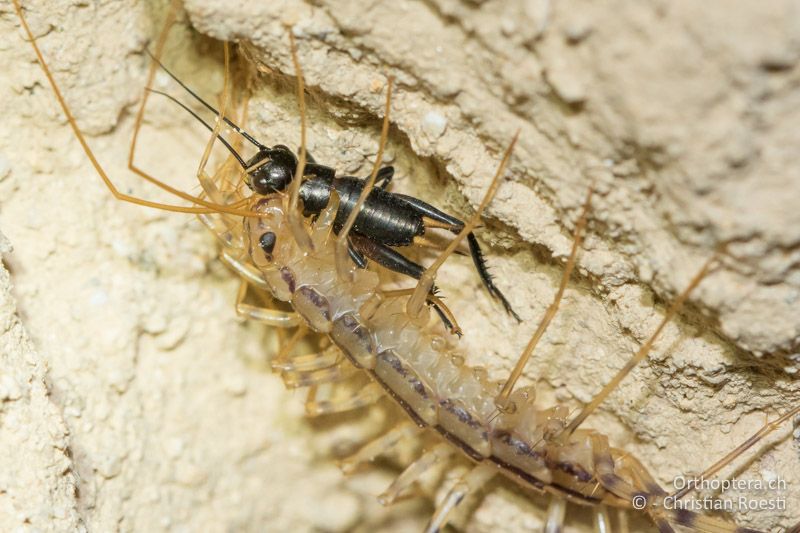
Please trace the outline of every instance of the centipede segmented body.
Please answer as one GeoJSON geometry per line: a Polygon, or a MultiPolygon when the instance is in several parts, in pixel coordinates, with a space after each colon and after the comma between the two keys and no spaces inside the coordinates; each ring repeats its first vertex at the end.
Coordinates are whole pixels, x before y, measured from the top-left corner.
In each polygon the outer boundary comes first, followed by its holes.
{"type": "MultiPolygon", "coordinates": [[[[346,241],[348,223],[341,221],[340,190],[312,212],[318,216],[314,220],[300,218],[295,204],[304,176],[305,147],[301,147],[292,196],[268,189],[239,197],[217,187],[213,180],[202,182],[206,196],[193,200],[197,212],[225,245],[222,258],[256,288],[269,291],[276,299],[291,303],[300,319],[241,303],[240,308],[253,318],[304,326],[328,335],[348,359],[323,357],[281,361],[281,368],[301,386],[310,386],[309,409],[320,414],[360,408],[388,394],[405,412],[414,424],[397,427],[379,440],[369,444],[347,464],[371,460],[400,438],[424,430],[437,432],[443,443],[416,460],[387,492],[384,499],[390,503],[428,467],[441,462],[458,450],[477,465],[451,489],[431,520],[428,531],[437,531],[447,523],[450,513],[468,495],[499,473],[534,491],[552,494],[553,502],[548,515],[548,526],[558,530],[564,524],[564,501],[595,507],[598,529],[607,530],[609,522],[604,506],[636,510],[640,501],[645,512],[664,532],[677,525],[700,531],[747,531],[712,518],[667,508],[664,504],[667,495],[638,459],[610,445],[602,433],[577,427],[614,386],[597,396],[598,402],[574,419],[563,404],[544,408],[537,405],[534,387],[514,388],[515,378],[504,383],[491,381],[484,370],[467,366],[454,351],[446,332],[421,303],[430,295],[436,268],[414,275],[422,280],[415,290],[386,296],[374,271],[351,263],[342,269],[340,242],[346,241]],[[354,396],[346,399],[320,399],[321,388],[336,382],[352,366],[372,380],[354,396]]],[[[458,228],[459,240],[467,237],[496,189],[511,151],[510,146],[487,196],[471,221],[458,228]]],[[[705,266],[667,315],[667,321],[709,270],[705,266]]],[[[278,161],[289,150],[274,152],[259,154],[258,165],[278,161]]],[[[764,428],[769,431],[798,412],[797,407],[764,428]]],[[[348,215],[355,220],[361,207],[353,200],[348,215]]],[[[572,258],[573,263],[583,224],[578,224],[572,258]]],[[[657,333],[634,360],[645,358],[657,333]]],[[[371,183],[359,189],[369,199],[371,183]]],[[[377,163],[371,179],[373,183],[380,171],[377,163]]],[[[748,449],[764,435],[745,443],[748,449]]],[[[535,344],[521,357],[522,365],[535,344]]]]}

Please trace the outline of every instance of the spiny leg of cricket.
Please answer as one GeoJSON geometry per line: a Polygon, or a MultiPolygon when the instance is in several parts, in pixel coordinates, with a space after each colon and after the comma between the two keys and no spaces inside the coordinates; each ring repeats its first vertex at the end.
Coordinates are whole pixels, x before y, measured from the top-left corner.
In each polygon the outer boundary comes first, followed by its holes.
{"type": "MultiPolygon", "coordinates": [[[[486,364],[494,376],[504,378],[553,294],[590,173],[597,176],[599,190],[577,279],[527,373],[552,399],[587,401],[657,323],[665,299],[681,288],[718,241],[739,237],[726,268],[705,281],[679,322],[671,326],[650,362],[627,380],[594,420],[620,446],[639,456],[667,487],[675,475],[701,471],[799,396],[791,358],[798,336],[796,255],[798,176],[790,155],[800,143],[794,131],[792,27],[779,34],[763,13],[735,13],[736,33],[718,23],[713,8],[677,8],[663,13],[644,7],[595,11],[590,5],[411,2],[402,9],[380,4],[366,11],[344,3],[286,3],[278,14],[228,2],[187,2],[193,25],[215,38],[248,38],[254,58],[280,74],[292,72],[282,22],[296,22],[303,69],[323,105],[312,110],[311,151],[319,161],[364,176],[376,147],[384,74],[398,76],[390,159],[399,168],[395,187],[462,214],[476,203],[504,139],[523,128],[510,182],[503,185],[482,234],[497,280],[527,321],[515,324],[479,293],[468,262],[456,260],[442,276],[442,286],[466,333],[463,343],[471,364],[486,364]]],[[[321,431],[299,421],[299,402],[280,402],[279,385],[241,362],[265,350],[258,328],[240,328],[231,317],[233,282],[215,266],[213,245],[191,219],[120,206],[107,196],[66,129],[52,126],[59,112],[22,42],[7,52],[22,66],[12,82],[18,103],[35,96],[37,115],[21,121],[10,102],[4,131],[11,170],[2,187],[13,194],[0,222],[17,251],[9,260],[24,322],[49,367],[53,401],[70,431],[71,468],[82,480],[80,501],[61,496],[92,524],[134,514],[140,526],[162,518],[256,523],[272,509],[283,509],[283,523],[359,519],[370,502],[357,496],[323,504],[338,510],[320,519],[279,499],[279,492],[304,493],[269,489],[269,460],[286,466],[286,478],[310,476],[308,501],[322,502],[344,484],[325,457],[331,444],[353,439],[342,430],[321,431]],[[167,493],[183,505],[149,515],[140,510],[167,493]],[[64,271],[94,269],[94,276],[64,284],[64,271]],[[28,215],[44,198],[60,208],[28,215]],[[212,466],[216,454],[237,457],[212,466]],[[9,154],[27,154],[19,164],[9,154]]],[[[89,132],[114,131],[92,140],[123,169],[132,120],[119,110],[136,99],[144,78],[144,57],[137,52],[119,69],[120,48],[139,52],[159,18],[140,10],[132,29],[129,4],[109,3],[99,15],[109,26],[91,28],[78,13],[59,22],[50,51],[72,90],[68,97],[89,132]],[[56,41],[83,44],[60,53],[56,41]],[[90,49],[102,60],[82,64],[90,49]]],[[[150,142],[149,168],[191,189],[196,161],[205,139],[185,116],[154,100],[150,142]]],[[[461,526],[473,530],[515,530],[541,521],[545,500],[516,495],[514,486],[500,483],[461,526]]],[[[265,142],[298,145],[297,114],[291,85],[265,84],[251,101],[249,125],[265,142]]],[[[784,438],[736,475],[747,477],[779,476],[787,481],[786,501],[800,501],[796,449],[784,438]]],[[[218,50],[198,48],[196,36],[168,54],[193,86],[213,92],[221,78],[218,50]]],[[[739,513],[737,520],[764,528],[800,520],[789,512],[739,513]]],[[[125,178],[137,195],[147,190],[140,181],[125,178]]]]}

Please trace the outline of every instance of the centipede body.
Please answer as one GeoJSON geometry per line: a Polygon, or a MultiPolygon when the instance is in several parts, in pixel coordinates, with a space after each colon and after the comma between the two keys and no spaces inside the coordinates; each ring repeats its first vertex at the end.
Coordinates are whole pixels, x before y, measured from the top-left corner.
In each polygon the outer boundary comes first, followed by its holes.
{"type": "MultiPolygon", "coordinates": [[[[596,380],[596,368],[605,366],[610,358],[617,357],[622,358],[622,354],[628,353],[633,343],[630,338],[625,339],[624,330],[629,329],[633,330],[633,336],[637,339],[644,333],[637,331],[636,324],[640,319],[645,320],[652,315],[652,308],[647,300],[650,296],[647,280],[641,283],[644,285],[622,285],[614,289],[614,283],[606,283],[611,289],[602,283],[598,283],[594,278],[595,271],[590,269],[589,275],[585,274],[577,283],[577,291],[573,288],[569,295],[569,299],[562,315],[559,319],[560,323],[555,325],[553,334],[550,343],[552,348],[543,352],[537,362],[530,372],[531,376],[541,376],[553,386],[555,396],[561,396],[568,398],[575,396],[579,399],[585,399],[582,395],[591,394],[581,382],[591,383],[596,380]],[[592,333],[592,337],[602,337],[604,342],[584,342],[570,345],[571,329],[575,323],[579,323],[592,333]],[[557,368],[557,366],[583,365],[577,377],[572,369],[569,373],[561,373],[557,368]],[[638,298],[642,298],[646,301],[642,305],[631,307],[638,298]],[[608,301],[618,301],[617,308],[612,304],[607,304],[608,301]],[[609,343],[608,338],[619,337],[616,341],[609,343]],[[569,365],[564,365],[565,357],[569,365]],[[588,372],[583,372],[584,368],[588,368],[588,372]],[[564,352],[570,352],[566,356],[564,352]],[[640,287],[645,287],[644,291],[640,287]],[[619,317],[624,314],[624,318],[619,317]]],[[[633,430],[621,428],[620,433],[622,439],[631,438],[631,434],[643,440],[644,444],[638,444],[641,454],[656,462],[667,472],[680,472],[686,465],[677,461],[677,459],[684,459],[683,454],[679,457],[668,458],[670,444],[669,439],[675,437],[671,430],[663,424],[663,420],[675,420],[681,413],[681,409],[688,409],[688,414],[684,415],[689,424],[698,417],[698,411],[706,410],[703,407],[714,406],[719,402],[719,396],[710,394],[720,385],[710,385],[706,383],[727,380],[722,386],[724,395],[728,402],[737,401],[741,402],[741,394],[736,393],[747,383],[767,392],[765,399],[760,400],[764,405],[768,401],[774,402],[780,398],[782,381],[778,380],[778,385],[772,393],[773,388],[765,382],[765,378],[756,372],[752,378],[750,374],[732,372],[729,378],[727,372],[717,373],[714,365],[704,363],[699,365],[688,355],[682,355],[686,353],[692,354],[700,353],[716,355],[715,363],[724,363],[735,368],[737,359],[733,359],[734,363],[729,363],[732,357],[747,357],[746,354],[730,355],[730,344],[714,340],[713,335],[706,333],[706,338],[711,337],[708,343],[712,347],[693,350],[683,349],[681,345],[669,356],[673,359],[678,358],[678,362],[674,363],[666,360],[652,372],[646,371],[629,390],[639,394],[631,394],[623,393],[619,395],[623,398],[635,397],[636,401],[632,405],[623,400],[610,409],[613,413],[625,420],[633,430]],[[679,381],[681,386],[675,385],[674,377],[668,378],[669,371],[683,377],[679,381]],[[687,387],[694,394],[694,398],[688,398],[687,387]],[[702,377],[695,377],[690,374],[693,370],[702,377]],[[635,411],[644,411],[643,415],[638,415],[635,411]],[[659,449],[661,445],[665,446],[664,450],[659,449]],[[659,373],[659,369],[664,371],[659,373]]],[[[48,184],[52,187],[61,187],[62,194],[51,195],[47,197],[49,202],[62,201],[66,203],[65,208],[57,210],[61,216],[58,221],[64,223],[63,213],[67,211],[69,206],[74,209],[79,205],[87,205],[87,194],[90,201],[97,202],[101,205],[108,205],[103,213],[105,215],[103,223],[99,223],[95,226],[82,226],[84,229],[83,233],[90,234],[94,233],[98,234],[100,242],[106,243],[105,247],[116,251],[112,252],[120,255],[120,248],[123,257],[136,259],[126,259],[123,263],[137,262],[149,265],[152,270],[144,270],[150,274],[133,282],[133,286],[143,287],[148,283],[161,283],[154,280],[166,277],[168,282],[163,285],[173,287],[177,283],[176,279],[187,278],[193,279],[194,275],[201,274],[205,267],[200,265],[209,264],[213,252],[210,244],[204,238],[199,230],[183,228],[191,228],[191,224],[182,222],[172,222],[166,224],[173,224],[179,228],[178,238],[174,238],[170,234],[174,229],[151,230],[146,227],[160,222],[161,218],[169,218],[155,215],[142,214],[137,210],[124,210],[126,217],[121,221],[110,216],[118,210],[115,204],[106,203],[103,190],[98,187],[91,192],[96,183],[88,170],[81,175],[82,181],[75,182],[75,186],[59,185],[57,180],[48,184]],[[132,246],[126,246],[125,240],[120,238],[113,232],[115,225],[128,235],[132,235],[131,239],[138,241],[141,237],[142,245],[132,246]],[[146,232],[153,232],[141,235],[142,219],[154,218],[155,222],[147,222],[144,226],[146,232]],[[81,193],[71,197],[62,191],[71,189],[81,193]],[[200,261],[196,259],[198,247],[203,245],[205,243],[205,252],[200,252],[200,261]],[[178,269],[176,264],[183,264],[188,263],[195,266],[189,269],[184,268],[178,269]],[[181,261],[181,257],[192,258],[181,261]],[[165,243],[162,248],[159,240],[165,243]],[[160,271],[157,276],[155,271],[160,271]]],[[[524,287],[526,292],[517,296],[526,304],[533,306],[533,302],[527,302],[527,300],[535,301],[534,294],[547,294],[547,290],[552,290],[554,280],[559,268],[557,260],[552,259],[552,255],[547,251],[548,243],[557,250],[556,254],[562,253],[568,239],[569,217],[570,213],[574,216],[574,211],[564,208],[565,221],[562,227],[549,225],[542,221],[545,237],[537,237],[546,244],[534,249],[539,251],[539,258],[545,259],[544,266],[536,266],[529,262],[523,262],[524,268],[519,267],[519,263],[523,260],[517,258],[522,254],[516,249],[512,249],[507,256],[497,253],[497,247],[492,249],[494,253],[492,258],[498,266],[502,280],[502,273],[515,272],[514,268],[530,272],[523,277],[507,276],[516,278],[521,287],[524,287]],[[561,251],[559,252],[559,242],[561,251]]],[[[437,164],[445,167],[434,165],[422,158],[423,164],[410,165],[406,175],[410,176],[404,185],[409,187],[409,191],[422,196],[431,194],[431,190],[442,191],[441,178],[430,178],[437,173],[448,178],[453,175],[467,185],[467,195],[474,203],[477,192],[477,187],[471,187],[470,179],[463,170],[455,171],[451,170],[468,164],[468,160],[462,159],[437,164]],[[431,183],[425,183],[426,178],[431,183]],[[470,194],[471,190],[476,192],[470,194]],[[438,185],[439,189],[434,188],[438,185]],[[425,177],[426,173],[429,177],[425,177]]],[[[251,114],[256,110],[256,115],[253,119],[257,122],[260,117],[263,123],[256,122],[258,128],[263,129],[265,134],[272,136],[278,140],[285,140],[285,131],[296,131],[291,127],[295,123],[291,111],[293,103],[291,99],[291,91],[282,94],[278,93],[278,98],[256,98],[251,114]],[[271,117],[268,111],[257,111],[255,104],[257,103],[267,109],[271,100],[276,100],[278,103],[271,117]],[[279,107],[285,104],[284,108],[279,107]],[[262,113],[259,117],[257,113],[262,113]]],[[[53,252],[45,253],[46,248],[34,247],[29,248],[30,252],[25,252],[25,247],[17,242],[28,239],[18,237],[12,238],[20,256],[25,259],[20,262],[27,267],[36,263],[46,263],[50,257],[62,255],[67,252],[63,249],[68,247],[69,237],[65,236],[65,229],[60,225],[45,225],[42,233],[49,234],[58,247],[53,252]],[[46,256],[37,258],[37,254],[46,256]]],[[[429,142],[429,146],[423,146],[426,139],[424,131],[420,131],[414,124],[420,124],[425,117],[424,113],[409,114],[405,119],[403,114],[404,106],[410,108],[412,104],[399,101],[399,118],[398,122],[402,131],[403,127],[419,135],[408,135],[408,141],[411,145],[411,149],[404,149],[412,155],[416,153],[424,154],[428,151],[438,150],[432,160],[437,162],[439,148],[434,148],[433,145],[439,146],[449,141],[445,138],[440,138],[439,143],[429,142]]],[[[323,111],[314,115],[314,119],[323,125],[317,125],[318,130],[312,136],[319,146],[314,148],[316,156],[319,152],[328,157],[336,157],[339,147],[334,140],[332,146],[327,144],[324,133],[328,131],[333,132],[341,132],[342,137],[347,139],[347,135],[352,135],[353,128],[344,128],[331,121],[325,121],[323,111]]],[[[463,325],[467,329],[473,329],[486,328],[487,324],[491,327],[496,327],[501,330],[506,327],[496,310],[487,302],[478,302],[477,309],[474,315],[467,315],[463,325]],[[497,324],[492,323],[495,319],[499,319],[497,324]]],[[[599,270],[603,269],[598,265],[609,268],[613,274],[606,274],[606,278],[613,279],[616,274],[623,280],[627,279],[626,266],[617,267],[612,260],[605,263],[601,261],[605,252],[612,256],[613,252],[606,252],[600,247],[600,251],[594,250],[594,256],[591,252],[584,256],[584,263],[599,270]]],[[[490,228],[486,234],[500,240],[501,244],[516,242],[518,235],[514,234],[513,224],[509,224],[507,214],[506,216],[500,207],[495,215],[507,225],[497,224],[490,228]]],[[[579,200],[579,196],[559,201],[557,193],[555,200],[547,194],[546,187],[542,186],[542,199],[538,203],[532,202],[531,205],[546,211],[549,201],[557,205],[575,205],[579,200]],[[559,202],[568,202],[565,204],[559,204],[559,202]]],[[[356,108],[363,112],[365,108],[369,112],[378,106],[367,99],[372,98],[374,102],[379,102],[380,98],[379,93],[375,93],[371,96],[369,90],[359,91],[355,99],[361,104],[356,108]]],[[[702,429],[710,425],[710,429],[728,424],[729,426],[735,417],[728,411],[723,410],[718,419],[712,417],[702,422],[702,426],[698,426],[698,431],[702,433],[702,429]]],[[[24,282],[25,278],[21,277],[18,282],[21,287],[21,294],[26,295],[37,289],[43,290],[44,285],[43,278],[32,274],[28,279],[27,286],[24,282]]],[[[117,369],[108,368],[108,372],[112,374],[116,372],[114,379],[109,378],[108,384],[119,382],[114,386],[125,391],[125,383],[129,381],[125,373],[120,371],[117,366],[125,367],[125,364],[113,365],[107,359],[105,363],[117,369]]],[[[353,135],[354,140],[350,146],[344,143],[348,149],[343,164],[348,164],[347,157],[353,157],[354,146],[367,146],[371,132],[353,135]]],[[[59,134],[49,130],[50,134],[49,140],[41,141],[41,135],[27,143],[32,147],[36,141],[61,145],[65,145],[69,143],[68,135],[64,133],[59,134]]],[[[213,328],[212,326],[206,327],[201,326],[202,320],[195,315],[193,319],[185,318],[179,319],[191,324],[185,328],[193,334],[183,336],[187,339],[195,335],[194,330],[199,329],[205,331],[213,328]]],[[[178,316],[187,316],[182,313],[192,307],[192,299],[188,296],[183,296],[183,305],[179,305],[171,312],[175,317],[166,322],[178,321],[178,316]]],[[[95,209],[88,209],[82,212],[78,209],[72,211],[74,219],[67,218],[66,220],[72,220],[74,226],[79,226],[80,220],[89,220],[94,214],[95,209]]],[[[489,364],[492,369],[502,370],[502,366],[496,359],[497,353],[490,352],[486,354],[486,359],[480,362],[489,364]]],[[[276,45],[271,49],[274,54],[280,54],[285,63],[285,54],[286,50],[285,43],[277,44],[279,33],[275,33],[276,45]]],[[[479,525],[483,519],[493,523],[493,513],[479,508],[477,515],[479,525]]],[[[488,163],[482,162],[475,162],[475,170],[471,175],[477,177],[481,175],[481,170],[486,175],[488,163]]],[[[448,120],[446,134],[448,135],[455,131],[463,131],[457,120],[448,120]]],[[[11,178],[15,184],[21,182],[26,186],[37,186],[31,184],[31,180],[19,179],[17,165],[15,165],[13,174],[11,178]]],[[[44,190],[35,188],[27,194],[41,200],[47,192],[53,192],[53,188],[44,190]]],[[[119,302],[112,300],[116,303],[115,308],[124,307],[124,303],[135,299],[138,292],[134,291],[127,296],[121,298],[119,302]]],[[[173,153],[156,156],[160,165],[169,165],[175,151],[169,151],[173,153]]],[[[114,274],[119,275],[119,269],[108,266],[105,270],[98,268],[98,272],[105,274],[113,279],[114,274]]],[[[709,324],[707,320],[700,318],[694,330],[704,333],[709,324]]],[[[675,288],[667,283],[667,288],[661,288],[659,283],[665,283],[656,279],[655,285],[661,294],[669,294],[669,290],[675,288]]],[[[53,160],[51,153],[50,156],[37,157],[38,165],[52,164],[53,160]]],[[[458,198],[457,187],[449,184],[446,189],[451,198],[458,198]]],[[[756,425],[762,421],[761,417],[752,414],[745,416],[744,420],[752,419],[752,424],[756,425]]],[[[138,289],[143,293],[150,291],[151,295],[162,294],[165,289],[159,290],[151,287],[150,289],[138,289]]],[[[531,307],[528,314],[531,320],[535,320],[536,316],[542,309],[531,307]]],[[[304,63],[312,73],[315,63],[307,57],[303,57],[304,63]]],[[[41,316],[41,312],[44,308],[43,302],[41,307],[33,307],[32,316],[41,316]]],[[[779,470],[781,465],[785,464],[782,458],[786,455],[780,455],[773,467],[779,470]]],[[[363,156],[356,155],[354,161],[349,162],[355,167],[362,163],[363,156]]],[[[526,226],[522,229],[515,230],[522,233],[524,237],[529,238],[530,226],[526,226]]],[[[695,344],[700,342],[692,334],[688,342],[691,348],[696,348],[695,344]]],[[[223,316],[218,295],[225,291],[220,291],[214,301],[214,305],[220,310],[220,316],[223,316]]],[[[121,135],[121,140],[123,159],[127,139],[125,135],[121,135]]],[[[6,213],[6,220],[22,220],[22,214],[12,217],[6,213]]],[[[195,284],[193,289],[189,291],[189,295],[193,294],[192,290],[203,292],[202,285],[195,284]]],[[[525,183],[512,185],[514,191],[523,190],[525,183]]],[[[84,257],[92,254],[92,248],[82,248],[84,257]]],[[[468,209],[465,202],[457,200],[455,202],[462,209],[468,209]]],[[[472,345],[468,353],[481,353],[481,350],[472,345]]],[[[741,431],[743,436],[748,431],[737,426],[732,426],[734,431],[741,431]]],[[[42,90],[39,94],[42,101],[47,100],[47,92],[42,90]]],[[[39,338],[44,337],[45,326],[41,325],[39,329],[39,338]]],[[[338,97],[343,96],[335,90],[328,88],[329,93],[338,97]]],[[[688,321],[699,317],[700,313],[690,314],[688,321]]],[[[398,151],[397,158],[401,159],[409,156],[398,151]]],[[[115,468],[104,468],[107,474],[113,474],[115,468]]],[[[371,82],[378,78],[365,76],[365,81],[371,82]]],[[[169,167],[162,167],[158,170],[162,169],[167,174],[171,173],[169,167]]],[[[118,98],[120,94],[124,94],[124,89],[114,94],[114,98],[118,98]]],[[[711,296],[701,293],[701,297],[713,299],[713,291],[711,296]]],[[[138,182],[132,182],[138,191],[141,186],[138,182]]],[[[185,138],[185,134],[182,129],[177,136],[185,138]]],[[[252,388],[247,386],[247,397],[251,394],[252,388]]],[[[159,330],[159,325],[151,325],[152,330],[159,330]]],[[[65,386],[69,390],[74,390],[81,387],[65,386]]],[[[701,468],[704,464],[701,460],[695,468],[701,468]]],[[[435,76],[442,76],[443,72],[436,71],[435,76]]],[[[191,164],[188,172],[183,172],[191,177],[191,164]]],[[[449,117],[447,113],[450,108],[440,114],[449,117]]],[[[453,275],[457,277],[458,271],[457,266],[453,275]]],[[[119,476],[112,476],[110,480],[119,479],[119,476]]],[[[454,294],[452,300],[458,299],[458,294],[454,294]]],[[[437,89],[427,89],[432,91],[445,90],[441,88],[437,89]]],[[[403,139],[402,133],[399,140],[402,146],[403,139]]],[[[159,298],[159,304],[163,305],[163,298],[159,298]]],[[[512,350],[507,353],[517,353],[519,350],[512,350]]],[[[110,460],[109,464],[113,466],[116,461],[110,460]]],[[[75,155],[73,160],[80,160],[79,156],[75,155]]],[[[598,209],[602,216],[602,204],[598,209]]],[[[107,319],[106,313],[102,313],[103,319],[107,319]]],[[[96,329],[104,329],[103,326],[95,326],[96,329]]],[[[88,338],[93,337],[91,333],[84,336],[88,338]]],[[[547,297],[542,297],[540,301],[545,302],[547,297]]],[[[113,351],[103,347],[104,352],[113,351]]],[[[67,372],[65,371],[59,375],[67,376],[67,372]]],[[[192,157],[188,155],[188,160],[195,161],[192,157]]],[[[462,138],[469,141],[469,135],[462,138]]],[[[525,334],[521,333],[519,338],[524,338],[525,334]]],[[[203,21],[196,23],[202,27],[203,21]]],[[[369,88],[369,83],[364,83],[365,87],[369,88]]],[[[65,291],[69,283],[64,283],[65,291]]],[[[207,338],[203,344],[207,346],[208,342],[207,338]]],[[[36,242],[40,243],[41,239],[37,237],[36,242]]],[[[765,469],[769,469],[769,465],[764,465],[765,469]]],[[[313,74],[308,77],[313,81],[313,74]]],[[[233,322],[228,320],[229,327],[233,322]]],[[[53,165],[58,169],[61,165],[53,165]]],[[[239,389],[235,386],[231,386],[235,390],[239,389]]],[[[149,300],[155,300],[152,295],[149,300]]],[[[25,86],[24,80],[20,85],[25,86]]],[[[147,311],[140,311],[141,315],[147,311]]],[[[191,479],[191,475],[184,479],[191,479]]],[[[272,64],[281,64],[280,61],[272,64]]],[[[122,82],[121,86],[128,85],[122,82]]],[[[774,340],[777,345],[780,341],[774,340]]],[[[40,324],[47,323],[43,320],[40,324]]],[[[681,326],[685,331],[686,326],[681,326]]],[[[78,154],[77,149],[73,153],[78,154]]],[[[34,241],[33,236],[29,240],[34,241]]],[[[677,281],[674,285],[680,285],[677,281]]],[[[54,356],[53,361],[58,360],[54,356]]],[[[613,424],[613,418],[609,418],[613,424]]],[[[180,336],[178,332],[174,335],[180,336]]],[[[568,192],[563,193],[568,196],[568,192]]],[[[180,301],[180,297],[175,298],[180,301]]],[[[30,301],[35,301],[32,297],[30,301]]],[[[57,370],[58,365],[54,365],[57,370]]],[[[758,407],[758,403],[753,407],[758,407]]],[[[87,408],[87,412],[92,410],[87,408]]],[[[177,444],[173,448],[178,448],[177,444]]],[[[95,317],[97,312],[93,313],[95,317]]],[[[215,67],[219,66],[211,64],[215,67]]],[[[356,75],[355,79],[359,79],[356,75]]],[[[107,325],[105,329],[109,329],[107,325]]],[[[218,352],[214,356],[218,356],[218,352]]],[[[162,394],[166,394],[165,390],[162,394]]]]}

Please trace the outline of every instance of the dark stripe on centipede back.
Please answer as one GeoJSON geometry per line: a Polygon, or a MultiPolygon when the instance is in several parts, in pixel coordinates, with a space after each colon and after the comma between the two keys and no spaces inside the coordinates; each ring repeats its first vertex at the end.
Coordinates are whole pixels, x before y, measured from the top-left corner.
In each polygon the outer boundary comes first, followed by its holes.
{"type": "Polygon", "coordinates": [[[559,462],[556,466],[561,470],[567,473],[576,477],[579,481],[584,482],[588,482],[595,478],[593,475],[584,469],[577,465],[567,462],[559,462]]]}
{"type": "Polygon", "coordinates": [[[457,400],[444,399],[439,401],[439,425],[445,428],[449,432],[484,458],[491,456],[491,446],[487,426],[476,420],[468,410],[457,400]]]}
{"type": "Polygon", "coordinates": [[[421,428],[429,427],[429,424],[422,420],[419,416],[406,401],[401,398],[378,376],[377,376],[373,370],[368,370],[368,373],[373,380],[383,387],[388,396],[394,400],[400,407],[404,409],[409,416],[416,425],[421,428]]]}
{"type": "Polygon", "coordinates": [[[331,337],[334,342],[345,354],[352,363],[358,368],[374,369],[376,364],[376,348],[372,333],[362,322],[351,313],[347,313],[335,319],[331,333],[331,337]]]}
{"type": "Polygon", "coordinates": [[[427,425],[435,425],[438,419],[436,404],[433,399],[433,391],[428,389],[411,367],[404,362],[394,350],[384,350],[377,355],[374,372],[377,377],[389,387],[413,409],[417,416],[425,421],[427,425]]]}
{"type": "Polygon", "coordinates": [[[287,267],[282,267],[280,270],[281,275],[281,279],[286,283],[290,292],[294,294],[296,287],[296,281],[294,275],[291,270],[287,267]]]}
{"type": "Polygon", "coordinates": [[[677,509],[673,511],[673,521],[678,525],[689,527],[693,527],[695,523],[695,516],[692,512],[685,509],[677,509]]]}
{"type": "Polygon", "coordinates": [[[444,438],[460,449],[472,459],[477,462],[481,462],[487,458],[472,448],[466,443],[462,441],[459,437],[451,433],[446,429],[439,425],[435,426],[435,428],[444,438]]]}
{"type": "Polygon", "coordinates": [[[635,499],[640,502],[643,502],[643,507],[646,508],[649,506],[651,501],[650,494],[640,491],[636,491],[632,493],[632,499],[635,499]]]}
{"type": "Polygon", "coordinates": [[[601,501],[603,492],[600,490],[597,491],[597,496],[587,495],[563,486],[562,485],[546,483],[515,466],[510,464],[495,456],[491,456],[489,459],[500,467],[505,475],[509,477],[517,476],[528,488],[535,489],[544,492],[545,487],[549,487],[551,492],[554,490],[563,495],[570,498],[571,501],[579,502],[588,505],[595,505],[601,501]],[[508,475],[513,473],[513,476],[508,475]]]}
{"type": "Polygon", "coordinates": [[[531,448],[528,442],[522,439],[517,438],[511,432],[500,430],[495,430],[493,433],[493,437],[503,443],[510,447],[518,454],[526,456],[532,459],[542,459],[544,458],[543,454],[531,448]]]}
{"type": "Polygon", "coordinates": [[[665,520],[656,517],[655,521],[657,526],[660,533],[674,533],[675,531],[673,527],[665,520]]]}
{"type": "Polygon", "coordinates": [[[296,311],[308,321],[310,326],[317,331],[324,332],[328,332],[332,329],[331,318],[331,310],[329,300],[313,287],[303,286],[293,293],[292,304],[296,311]]]}

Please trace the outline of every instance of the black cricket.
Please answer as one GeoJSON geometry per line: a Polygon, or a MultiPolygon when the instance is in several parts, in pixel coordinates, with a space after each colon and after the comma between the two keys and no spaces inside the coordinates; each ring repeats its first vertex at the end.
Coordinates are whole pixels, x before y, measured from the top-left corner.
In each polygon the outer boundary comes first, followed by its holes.
{"type": "MultiPolygon", "coordinates": [[[[426,243],[424,236],[429,228],[442,228],[457,235],[464,227],[464,222],[415,197],[386,191],[395,172],[391,165],[380,169],[376,178],[376,186],[369,194],[348,236],[350,257],[359,268],[366,268],[369,259],[388,269],[419,280],[424,271],[423,267],[405,257],[394,248],[426,243]]],[[[333,190],[338,193],[340,202],[334,223],[334,233],[339,234],[368,180],[350,176],[337,177],[334,168],[317,163],[308,152],[303,181],[300,186],[299,195],[303,202],[303,216],[316,217],[326,208],[333,190]]],[[[221,135],[217,137],[248,173],[247,185],[258,195],[269,195],[286,191],[294,177],[298,162],[294,153],[285,145],[265,146],[224,116],[223,121],[259,150],[253,157],[245,161],[221,135]]],[[[495,286],[474,233],[470,232],[467,237],[470,254],[481,281],[491,296],[501,302],[507,312],[520,322],[521,320],[501,291],[495,286]]],[[[218,115],[218,111],[201,98],[159,62],[160,66],[184,89],[210,111],[218,115]]],[[[212,127],[185,105],[170,95],[156,90],[151,91],[171,99],[213,132],[212,127]]],[[[267,233],[259,240],[263,252],[270,255],[275,244],[275,235],[267,233]]],[[[433,305],[448,328],[452,326],[438,307],[433,305]]]]}

